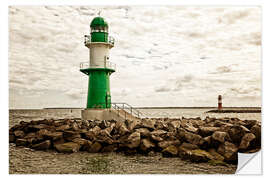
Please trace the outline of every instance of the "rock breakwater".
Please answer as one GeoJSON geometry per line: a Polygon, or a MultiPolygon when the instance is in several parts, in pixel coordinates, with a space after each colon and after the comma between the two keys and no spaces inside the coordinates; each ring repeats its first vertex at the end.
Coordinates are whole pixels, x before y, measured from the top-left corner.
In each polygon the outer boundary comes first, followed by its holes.
{"type": "Polygon", "coordinates": [[[90,153],[105,152],[124,152],[127,154],[132,154],[139,153],[149,155],[158,152],[162,153],[165,157],[177,157],[197,162],[209,162],[213,164],[232,163],[237,163],[237,152],[249,153],[258,151],[261,146],[261,123],[255,120],[241,120],[237,118],[212,118],[206,117],[205,119],[195,118],[188,118],[174,119],[162,118],[135,120],[127,120],[123,121],[107,120],[99,121],[95,120],[91,121],[83,121],[80,119],[47,119],[36,121],[26,122],[22,121],[9,129],[9,142],[14,143],[18,146],[23,146],[38,150],[46,150],[53,149],[62,153],[71,153],[79,151],[86,151],[90,153]]]}

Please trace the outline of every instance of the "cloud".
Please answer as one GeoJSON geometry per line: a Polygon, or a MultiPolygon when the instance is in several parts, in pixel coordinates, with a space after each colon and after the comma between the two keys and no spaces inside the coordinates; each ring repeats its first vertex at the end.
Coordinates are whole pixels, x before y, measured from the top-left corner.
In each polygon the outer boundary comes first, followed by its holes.
{"type": "MultiPolygon", "coordinates": [[[[83,39],[84,34],[89,34],[89,25],[93,17],[101,10],[101,15],[108,21],[110,34],[116,39],[115,46],[110,52],[110,60],[117,65],[116,72],[111,75],[112,101],[119,101],[141,106],[147,105],[174,106],[182,105],[191,106],[200,106],[200,102],[206,102],[221,91],[228,94],[238,95],[245,91],[246,86],[248,92],[254,87],[260,87],[261,80],[260,76],[261,42],[261,9],[256,7],[223,7],[141,6],[9,6],[9,88],[13,97],[21,96],[21,102],[27,93],[27,101],[32,102],[29,107],[40,107],[44,105],[67,104],[77,107],[84,107],[85,105],[88,83],[88,77],[79,71],[79,63],[89,61],[89,50],[84,46],[83,39]],[[33,95],[42,93],[47,102],[39,103],[33,95]],[[245,87],[237,86],[241,80],[245,87]],[[161,101],[159,95],[167,97],[161,101]],[[61,103],[54,100],[61,98],[61,103]],[[182,102],[177,101],[180,97],[182,102]]],[[[249,96],[255,97],[260,105],[259,90],[255,90],[257,93],[246,93],[247,100],[249,96]]],[[[23,104],[13,99],[10,103],[10,107],[16,107],[23,104]]],[[[242,102],[232,102],[236,104],[242,102]]]]}
{"type": "Polygon", "coordinates": [[[222,16],[222,17],[219,18],[219,22],[222,23],[232,24],[237,22],[237,21],[245,18],[249,16],[248,15],[252,12],[252,10],[248,8],[245,8],[237,11],[233,10],[229,10],[225,12],[222,16]]]}

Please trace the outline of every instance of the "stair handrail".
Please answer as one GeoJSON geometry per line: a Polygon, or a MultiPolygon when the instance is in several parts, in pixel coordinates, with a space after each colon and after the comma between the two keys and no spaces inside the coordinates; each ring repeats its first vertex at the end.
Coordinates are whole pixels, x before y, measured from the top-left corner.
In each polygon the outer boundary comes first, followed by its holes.
{"type": "Polygon", "coordinates": [[[119,111],[122,110],[125,112],[125,120],[126,118],[126,113],[128,113],[137,118],[141,119],[142,116],[144,116],[144,114],[130,105],[126,103],[111,103],[113,108],[116,110],[117,110],[119,116],[119,111]],[[129,112],[127,111],[128,109],[129,111],[129,112]]]}

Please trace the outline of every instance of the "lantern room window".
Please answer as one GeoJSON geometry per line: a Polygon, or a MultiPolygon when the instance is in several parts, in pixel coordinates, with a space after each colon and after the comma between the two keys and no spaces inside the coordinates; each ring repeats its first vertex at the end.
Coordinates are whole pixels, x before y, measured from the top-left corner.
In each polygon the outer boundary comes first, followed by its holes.
{"type": "Polygon", "coordinates": [[[93,28],[91,28],[91,33],[94,32],[104,32],[108,33],[108,27],[101,26],[97,26],[93,28]]]}

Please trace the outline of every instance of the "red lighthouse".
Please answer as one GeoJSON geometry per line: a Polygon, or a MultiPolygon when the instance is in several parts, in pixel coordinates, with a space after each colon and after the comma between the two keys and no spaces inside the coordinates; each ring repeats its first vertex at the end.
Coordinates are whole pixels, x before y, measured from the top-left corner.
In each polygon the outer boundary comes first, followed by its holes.
{"type": "Polygon", "coordinates": [[[218,110],[222,110],[222,96],[220,94],[218,97],[218,110]]]}

